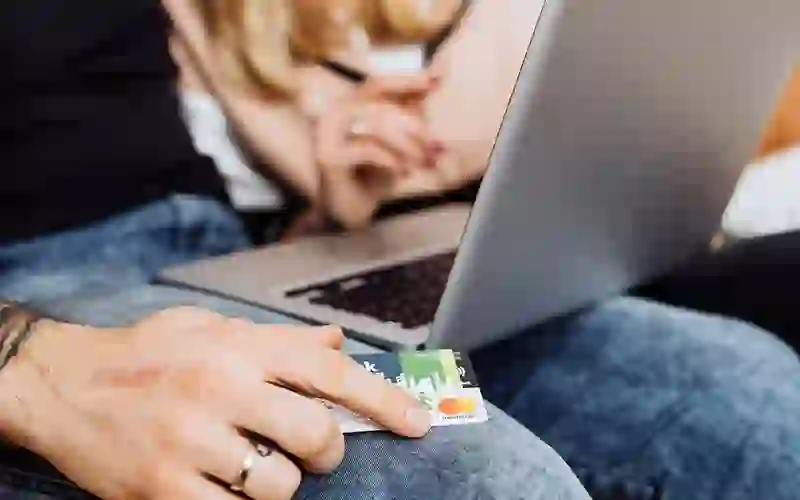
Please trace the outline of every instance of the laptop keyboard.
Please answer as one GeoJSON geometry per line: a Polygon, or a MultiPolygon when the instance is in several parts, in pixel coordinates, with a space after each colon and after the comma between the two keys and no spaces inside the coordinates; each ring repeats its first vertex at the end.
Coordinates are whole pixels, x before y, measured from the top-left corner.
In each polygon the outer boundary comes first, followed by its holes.
{"type": "Polygon", "coordinates": [[[452,251],[382,269],[373,270],[288,292],[286,297],[295,298],[304,298],[311,303],[370,317],[384,322],[397,324],[407,329],[413,329],[431,324],[445,289],[456,253],[452,251]]]}

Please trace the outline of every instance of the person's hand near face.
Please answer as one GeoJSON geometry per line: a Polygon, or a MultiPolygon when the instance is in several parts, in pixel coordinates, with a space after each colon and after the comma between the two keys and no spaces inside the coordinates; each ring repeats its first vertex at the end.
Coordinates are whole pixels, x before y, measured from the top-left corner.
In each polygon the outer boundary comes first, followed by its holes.
{"type": "Polygon", "coordinates": [[[314,116],[314,139],[321,178],[323,209],[346,227],[352,228],[367,224],[378,206],[389,198],[396,183],[421,170],[433,170],[443,150],[441,143],[431,135],[422,108],[423,99],[438,85],[437,77],[427,72],[410,75],[372,78],[360,86],[348,86],[338,92],[315,88],[317,97],[327,91],[324,110],[314,116]]]}
{"type": "Polygon", "coordinates": [[[16,357],[0,372],[0,422],[6,438],[43,456],[79,485],[98,496],[112,500],[128,498],[206,500],[237,499],[229,487],[242,486],[244,494],[257,500],[290,499],[300,484],[302,472],[325,473],[335,470],[345,452],[343,435],[331,412],[312,397],[335,401],[382,424],[400,435],[419,438],[429,431],[429,415],[411,396],[373,375],[338,351],[343,338],[339,329],[271,326],[260,326],[244,320],[227,318],[204,310],[185,308],[158,313],[129,328],[97,329],[44,321],[37,323],[16,357]],[[256,448],[247,435],[258,435],[275,446],[256,448]],[[242,485],[242,468],[250,469],[242,485]]]}

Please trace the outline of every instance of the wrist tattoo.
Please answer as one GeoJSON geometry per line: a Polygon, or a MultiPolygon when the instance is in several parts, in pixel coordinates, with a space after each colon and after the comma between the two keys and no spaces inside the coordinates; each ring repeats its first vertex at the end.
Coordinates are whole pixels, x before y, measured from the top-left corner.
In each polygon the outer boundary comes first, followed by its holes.
{"type": "Polygon", "coordinates": [[[31,335],[37,322],[42,318],[39,315],[18,305],[13,303],[0,301],[0,370],[6,367],[10,361],[16,357],[21,348],[31,335]]]}

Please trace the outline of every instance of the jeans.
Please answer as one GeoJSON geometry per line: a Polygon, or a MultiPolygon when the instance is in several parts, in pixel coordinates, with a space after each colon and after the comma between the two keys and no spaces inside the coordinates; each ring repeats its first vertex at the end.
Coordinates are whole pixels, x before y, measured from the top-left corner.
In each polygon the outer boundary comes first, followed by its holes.
{"type": "MultiPolygon", "coordinates": [[[[504,411],[492,408],[490,424],[436,429],[422,441],[405,441],[378,434],[348,437],[348,452],[343,466],[331,477],[305,479],[299,498],[587,498],[577,476],[595,500],[718,499],[795,499],[800,482],[796,475],[800,462],[800,366],[796,354],[773,335],[746,324],[623,297],[536,328],[471,355],[485,396],[504,411]]],[[[77,261],[31,267],[62,278],[54,281],[37,278],[37,272],[12,271],[0,279],[0,297],[16,290],[58,317],[103,326],[123,324],[170,305],[196,305],[264,322],[282,322],[286,319],[264,310],[194,292],[148,285],[131,277],[180,258],[180,252],[171,253],[170,243],[162,242],[146,251],[151,267],[122,273],[119,283],[111,273],[103,279],[68,270],[85,268],[77,261]]],[[[216,241],[216,235],[235,234],[234,225],[225,230],[213,226],[229,219],[224,208],[202,200],[177,198],[125,217],[172,214],[160,223],[173,242],[181,221],[203,221],[202,211],[210,212],[207,222],[192,226],[193,240],[210,242],[211,252],[237,249],[241,243],[216,241]]],[[[83,233],[88,248],[105,248],[101,242],[88,242],[96,233],[107,239],[109,228],[127,226],[109,223],[83,233]]],[[[9,254],[26,263],[24,253],[15,248],[0,250],[0,262],[6,262],[9,254]]],[[[137,238],[128,237],[123,254],[136,254],[137,238]]],[[[125,260],[105,251],[106,260],[125,270],[125,260]]],[[[146,232],[135,233],[150,246],[159,238],[146,232]]],[[[59,236],[38,242],[39,248],[61,244],[59,236]]],[[[51,484],[38,480],[25,482],[27,490],[51,484]]],[[[29,245],[29,262],[44,262],[29,245]]],[[[81,261],[100,262],[89,253],[81,261]]]]}
{"type": "Polygon", "coordinates": [[[169,200],[148,205],[134,212],[115,217],[88,229],[80,229],[0,248],[0,289],[4,297],[33,305],[46,304],[61,298],[90,294],[101,296],[109,292],[147,282],[163,267],[208,256],[220,255],[246,247],[249,243],[242,225],[233,212],[217,201],[185,195],[178,195],[169,200]]]}
{"type": "Polygon", "coordinates": [[[747,324],[632,299],[618,299],[473,354],[477,375],[488,398],[559,452],[582,480],[594,498],[769,500],[798,498],[800,461],[800,369],[797,354],[775,336],[747,324]]]}
{"type": "MultiPolygon", "coordinates": [[[[58,318],[100,326],[121,325],[171,305],[200,305],[232,316],[249,317],[262,323],[287,323],[291,320],[265,310],[186,291],[146,284],[159,268],[185,260],[237,250],[248,245],[240,224],[227,208],[213,201],[184,196],[176,197],[112,219],[87,230],[78,230],[0,249],[0,297],[25,301],[58,318]]],[[[378,433],[346,436],[347,451],[343,464],[331,476],[304,478],[297,499],[453,499],[539,499],[588,500],[588,494],[563,460],[548,446],[497,408],[491,406],[489,424],[435,429],[423,440],[405,440],[378,433]]],[[[29,454],[5,450],[0,459],[0,499],[61,500],[87,497],[29,454]]],[[[351,351],[374,350],[364,344],[348,341],[344,346],[351,351]]]]}

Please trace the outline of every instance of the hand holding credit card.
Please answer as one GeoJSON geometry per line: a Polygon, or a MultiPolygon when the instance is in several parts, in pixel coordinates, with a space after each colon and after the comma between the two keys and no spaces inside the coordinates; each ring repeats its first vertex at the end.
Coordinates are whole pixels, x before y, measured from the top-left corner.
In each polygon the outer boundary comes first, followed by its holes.
{"type": "MultiPolygon", "coordinates": [[[[467,357],[449,350],[436,351],[416,351],[397,353],[385,353],[353,356],[354,359],[368,371],[410,392],[431,412],[433,427],[481,423],[489,420],[485,404],[472,367],[467,357]]],[[[352,433],[384,430],[372,421],[337,405],[327,402],[323,403],[335,413],[344,433],[352,433]]]]}

